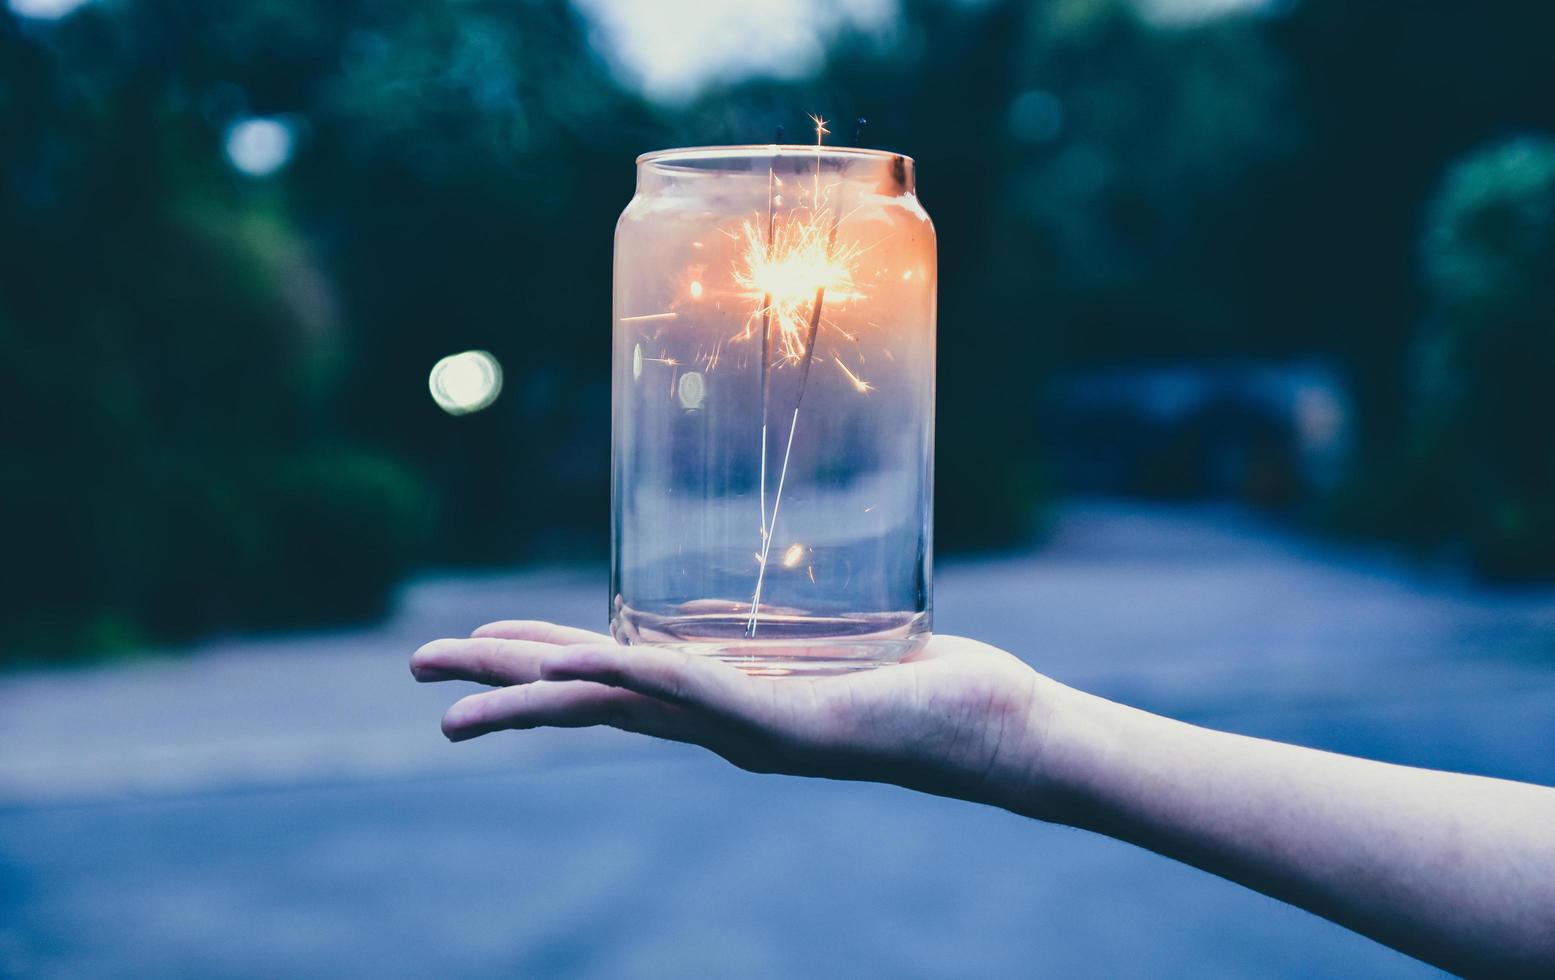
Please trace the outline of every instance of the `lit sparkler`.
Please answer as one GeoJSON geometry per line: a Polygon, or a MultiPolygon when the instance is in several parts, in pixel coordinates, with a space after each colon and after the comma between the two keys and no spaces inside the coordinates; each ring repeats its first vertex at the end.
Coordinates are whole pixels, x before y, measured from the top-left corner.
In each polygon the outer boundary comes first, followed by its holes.
{"type": "MultiPolygon", "coordinates": [[[[836,240],[840,218],[824,202],[821,185],[821,146],[827,131],[823,118],[812,116],[816,132],[816,167],[808,209],[794,208],[779,225],[772,208],[781,201],[773,171],[769,168],[768,212],[765,236],[753,220],[742,224],[744,249],[732,277],[747,297],[758,302],[740,336],[744,337],[759,328],[762,345],[762,411],[760,479],[761,537],[757,576],[745,632],[747,638],[755,638],[759,624],[761,599],[800,410],[807,387],[826,298],[838,304],[861,297],[854,276],[861,249],[855,245],[838,248],[836,240]],[[800,380],[770,514],[766,504],[771,348],[774,331],[784,363],[800,366],[800,380]]],[[[835,358],[857,391],[865,393],[871,387],[835,358]]],[[[798,563],[787,559],[797,545],[785,551],[785,567],[798,563]]]]}
{"type": "Polygon", "coordinates": [[[820,205],[805,216],[769,226],[770,230],[765,236],[757,224],[749,220],[741,227],[744,244],[742,262],[733,270],[733,279],[745,298],[761,301],[751,315],[745,332],[754,332],[759,322],[764,337],[775,333],[782,358],[790,364],[797,363],[807,354],[806,335],[817,290],[823,291],[827,300],[839,304],[862,297],[853,275],[860,249],[857,245],[838,247],[835,240],[837,220],[830,209],[820,205]]]}

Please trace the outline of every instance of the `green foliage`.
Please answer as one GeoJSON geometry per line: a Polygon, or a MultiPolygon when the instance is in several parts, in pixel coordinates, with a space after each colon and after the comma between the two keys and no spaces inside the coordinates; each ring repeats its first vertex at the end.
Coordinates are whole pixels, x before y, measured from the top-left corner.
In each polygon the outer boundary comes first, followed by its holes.
{"type": "Polygon", "coordinates": [[[338,308],[325,275],[283,198],[234,184],[176,75],[153,70],[154,51],[137,51],[135,23],[113,25],[129,51],[104,50],[105,14],[90,11],[44,46],[26,42],[8,22],[0,39],[6,129],[9,182],[0,194],[0,363],[4,363],[0,504],[7,516],[8,574],[0,604],[0,650],[7,655],[58,655],[119,644],[186,637],[217,628],[327,621],[380,609],[388,586],[423,555],[427,505],[421,479],[387,456],[356,449],[326,468],[318,460],[342,450],[330,407],[343,356],[338,308]]]}
{"type": "Polygon", "coordinates": [[[1555,139],[1513,139],[1470,156],[1451,169],[1429,209],[1422,250],[1425,280],[1433,308],[1423,333],[1416,371],[1416,406],[1409,458],[1418,485],[1439,513],[1438,534],[1467,539],[1480,566],[1492,575],[1555,575],[1555,447],[1549,428],[1555,417],[1555,194],[1555,139]]]}
{"type": "Polygon", "coordinates": [[[1027,295],[1007,295],[1012,309],[1030,309],[1041,318],[1053,357],[1063,362],[1267,349],[1281,343],[1269,330],[1248,331],[1247,310],[1264,299],[1243,292],[1241,271],[1264,256],[1234,232],[1260,220],[1242,210],[1261,193],[1269,168],[1289,157],[1297,144],[1289,68],[1261,22],[1235,18],[1190,29],[1159,30],[1141,22],[1130,0],[1068,0],[1029,6],[1005,123],[1009,162],[994,239],[1004,260],[999,279],[1024,285],[1027,295]],[[1051,118],[1026,118],[1041,107],[1051,118]]]}
{"type": "Polygon", "coordinates": [[[13,585],[0,596],[0,651],[39,654],[186,637],[216,629],[328,622],[380,612],[394,582],[421,561],[508,561],[541,553],[598,554],[607,512],[609,232],[631,189],[631,157],[657,140],[654,115],[612,81],[566,0],[506,4],[222,2],[192,6],[161,0],[90,4],[58,25],[26,25],[0,9],[0,354],[5,365],[0,504],[15,521],[13,585]],[[426,398],[426,371],[440,356],[473,346],[493,351],[507,368],[507,392],[490,411],[451,419],[426,398]],[[246,115],[285,113],[302,143],[289,169],[262,183],[239,176],[222,157],[226,128],[246,115]]]}
{"type": "Polygon", "coordinates": [[[1423,284],[1430,303],[1412,352],[1407,433],[1399,446],[1360,471],[1335,504],[1341,526],[1407,542],[1419,549],[1460,548],[1481,572],[1496,579],[1555,576],[1555,445],[1549,438],[1555,405],[1555,280],[1555,139],[1522,136],[1476,151],[1450,167],[1426,209],[1420,248],[1423,284]]]}
{"type": "Polygon", "coordinates": [[[1472,155],[1453,167],[1427,213],[1427,227],[1422,248],[1426,287],[1443,315],[1437,330],[1458,344],[1494,344],[1530,330],[1540,335],[1555,335],[1555,278],[1549,274],[1555,266],[1555,139],[1523,136],[1472,155]]]}

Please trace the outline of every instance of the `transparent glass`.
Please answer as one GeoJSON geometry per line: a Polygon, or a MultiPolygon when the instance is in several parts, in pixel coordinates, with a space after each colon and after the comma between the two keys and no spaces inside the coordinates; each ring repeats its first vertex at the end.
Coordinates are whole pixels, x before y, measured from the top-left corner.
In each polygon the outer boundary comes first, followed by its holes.
{"type": "Polygon", "coordinates": [[[637,192],[616,226],[614,266],[612,632],[623,643],[667,645],[720,657],[755,673],[824,673],[893,663],[926,641],[931,629],[932,475],[935,362],[936,249],[932,224],[915,196],[913,161],[889,152],[809,146],[681,148],[639,158],[637,192]]]}

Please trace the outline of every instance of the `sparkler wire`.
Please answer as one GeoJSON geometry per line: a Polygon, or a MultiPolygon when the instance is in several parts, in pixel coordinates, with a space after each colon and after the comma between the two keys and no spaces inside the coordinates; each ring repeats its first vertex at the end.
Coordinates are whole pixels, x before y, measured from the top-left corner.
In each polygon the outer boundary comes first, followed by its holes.
{"type": "MultiPolygon", "coordinates": [[[[747,621],[745,635],[747,639],[755,638],[759,622],[760,601],[773,538],[775,534],[777,521],[799,414],[807,388],[821,319],[826,288],[824,284],[817,287],[811,313],[804,357],[801,366],[799,389],[792,415],[783,461],[775,494],[771,518],[762,548],[750,614],[747,621]]],[[[828,251],[834,246],[838,224],[834,219],[828,238],[828,251]]]]}
{"type": "MultiPolygon", "coordinates": [[[[766,506],[768,419],[770,396],[770,342],[771,292],[763,294],[761,326],[761,388],[762,410],[760,458],[759,471],[759,503],[762,539],[764,546],[769,537],[766,506]]],[[[768,216],[765,251],[769,262],[772,254],[774,231],[774,161],[769,159],[768,216]]]]}
{"type": "MultiPolygon", "coordinates": [[[[773,540],[800,410],[803,402],[813,361],[827,284],[822,282],[816,290],[809,321],[798,392],[791,418],[782,465],[773,500],[771,519],[767,520],[765,504],[765,481],[769,396],[769,323],[771,304],[770,292],[764,296],[762,325],[763,415],[761,442],[761,498],[763,539],[752,603],[745,631],[746,639],[755,638],[759,624],[760,603],[773,540]]],[[[826,130],[824,120],[813,115],[816,131],[816,170],[811,202],[812,214],[820,208],[821,147],[826,130]]],[[[769,162],[769,216],[766,248],[769,259],[773,242],[772,193],[772,170],[769,162]]],[[[833,254],[840,216],[833,216],[824,254],[833,254]]]]}

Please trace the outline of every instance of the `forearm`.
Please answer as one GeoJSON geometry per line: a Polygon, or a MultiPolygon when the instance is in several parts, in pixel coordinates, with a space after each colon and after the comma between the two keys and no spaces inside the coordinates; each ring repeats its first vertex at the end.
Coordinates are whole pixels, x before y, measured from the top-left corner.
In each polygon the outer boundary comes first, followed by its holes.
{"type": "Polygon", "coordinates": [[[1555,975],[1555,790],[1484,778],[1395,766],[1198,728],[1069,691],[1044,721],[1039,773],[1007,805],[1021,812],[1102,833],[1186,862],[1312,911],[1408,953],[1458,972],[1555,975]]]}
{"type": "Polygon", "coordinates": [[[444,717],[443,730],[456,741],[504,728],[607,725],[707,747],[754,771],[893,781],[915,789],[976,800],[1103,833],[1192,864],[1317,913],[1413,955],[1463,973],[1555,976],[1555,789],[1393,766],[1196,728],[1107,702],[1058,685],[1003,651],[963,638],[936,636],[919,656],[896,667],[818,680],[753,678],[711,659],[651,647],[622,648],[603,636],[531,621],[485,626],[469,639],[434,641],[414,654],[411,667],[421,681],[465,679],[496,686],[455,703],[444,717]]]}

